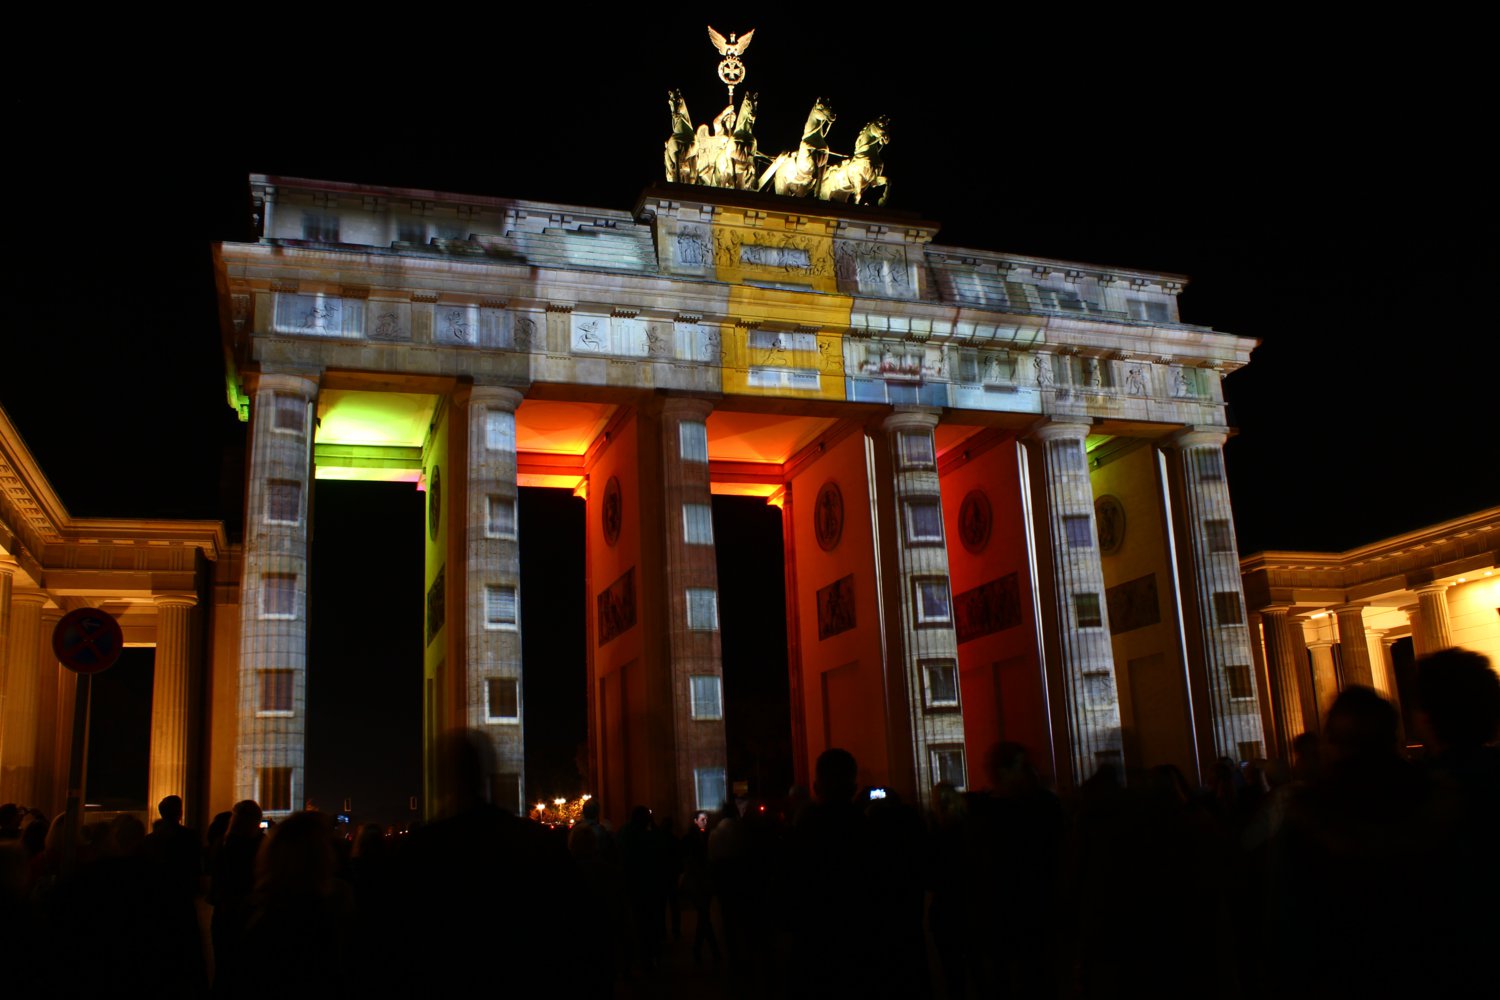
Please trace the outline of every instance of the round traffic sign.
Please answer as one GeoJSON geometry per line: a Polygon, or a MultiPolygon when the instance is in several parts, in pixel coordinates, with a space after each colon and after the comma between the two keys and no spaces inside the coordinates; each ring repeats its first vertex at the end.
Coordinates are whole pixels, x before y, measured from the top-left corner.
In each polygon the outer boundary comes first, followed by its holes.
{"type": "Polygon", "coordinates": [[[68,613],[59,620],[54,630],[52,641],[53,651],[63,666],[78,673],[89,674],[101,672],[114,664],[119,657],[123,646],[123,633],[116,619],[105,611],[94,608],[83,608],[68,613]]]}

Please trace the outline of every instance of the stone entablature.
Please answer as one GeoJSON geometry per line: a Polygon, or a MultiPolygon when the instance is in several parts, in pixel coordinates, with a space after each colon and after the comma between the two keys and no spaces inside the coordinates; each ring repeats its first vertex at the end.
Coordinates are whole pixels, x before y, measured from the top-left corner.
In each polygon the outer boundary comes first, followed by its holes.
{"type": "Polygon", "coordinates": [[[765,195],[659,185],[644,193],[633,218],[622,213],[256,177],[251,181],[266,210],[266,240],[219,248],[236,362],[468,377],[515,385],[548,382],[909,405],[1197,425],[1223,425],[1222,376],[1247,362],[1253,341],[1175,322],[1182,278],[931,246],[938,226],[908,215],[856,208],[834,210],[765,195]],[[433,220],[450,218],[468,233],[429,233],[433,220]]]}
{"type": "Polygon", "coordinates": [[[217,560],[229,545],[221,521],[102,518],[75,518],[68,513],[5,412],[0,409],[0,551],[13,556],[32,584],[55,596],[149,594],[155,591],[194,589],[199,554],[210,561],[217,560]]]}
{"type": "Polygon", "coordinates": [[[1466,573],[1475,574],[1500,567],[1500,506],[1340,553],[1292,552],[1259,552],[1241,560],[1247,598],[1252,607],[1269,605],[1322,606],[1410,592],[1436,581],[1466,573]]]}

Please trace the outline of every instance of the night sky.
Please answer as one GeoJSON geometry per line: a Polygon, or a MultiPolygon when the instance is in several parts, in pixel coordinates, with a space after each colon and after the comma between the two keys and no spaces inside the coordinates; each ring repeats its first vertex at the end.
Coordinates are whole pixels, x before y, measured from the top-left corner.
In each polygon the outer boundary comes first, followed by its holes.
{"type": "MultiPolygon", "coordinates": [[[[554,23],[387,26],[356,37],[346,25],[257,23],[235,42],[217,38],[197,56],[128,45],[71,63],[66,85],[40,76],[13,85],[9,102],[10,322],[0,354],[0,398],[73,515],[223,517],[238,532],[245,432],[226,404],[209,245],[250,238],[247,174],[258,172],[628,209],[661,171],[668,87],[682,87],[696,124],[724,106],[704,18],[726,33],[754,27],[746,87],[761,94],[757,133],[764,153],[792,147],[813,98],[829,96],[839,117],[829,141],[847,153],[860,126],[878,113],[891,115],[891,206],[941,222],[940,243],[1187,274],[1183,319],[1263,341],[1250,366],[1225,382],[1237,435],[1225,450],[1241,548],[1346,548],[1500,502],[1492,419],[1496,283],[1493,161],[1477,149],[1492,114],[1477,61],[1449,38],[1440,56],[1418,26],[1400,40],[1324,35],[1302,25],[1175,22],[1192,47],[1170,38],[1164,16],[1079,25],[1086,15],[1009,15],[1004,22],[878,25],[844,8],[861,25],[816,29],[809,14],[747,21],[713,12],[674,21],[556,15],[554,23]]],[[[559,729],[551,767],[565,781],[578,720],[527,729],[559,729]]],[[[534,705],[532,656],[581,663],[581,652],[540,650],[526,621],[528,707],[534,705]]],[[[320,515],[339,500],[319,486],[320,515]]]]}

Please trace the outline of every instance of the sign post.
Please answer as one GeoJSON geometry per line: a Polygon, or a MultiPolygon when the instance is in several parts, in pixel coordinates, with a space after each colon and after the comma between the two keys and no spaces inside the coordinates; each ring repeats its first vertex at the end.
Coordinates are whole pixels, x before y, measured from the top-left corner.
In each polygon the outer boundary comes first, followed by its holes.
{"type": "Polygon", "coordinates": [[[70,755],[62,866],[65,874],[72,874],[77,864],[77,846],[84,803],[92,676],[112,666],[119,658],[123,645],[123,632],[113,616],[99,609],[84,608],[68,613],[57,622],[52,637],[53,652],[62,665],[80,675],[76,690],[70,755]]]}

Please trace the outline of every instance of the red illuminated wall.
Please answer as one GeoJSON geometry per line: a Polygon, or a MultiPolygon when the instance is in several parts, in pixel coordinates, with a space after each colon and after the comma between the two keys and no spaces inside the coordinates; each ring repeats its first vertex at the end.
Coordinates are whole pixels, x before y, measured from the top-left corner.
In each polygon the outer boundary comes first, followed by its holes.
{"type": "Polygon", "coordinates": [[[944,464],[940,482],[952,588],[955,599],[979,586],[1015,574],[1019,622],[960,643],[958,647],[962,707],[971,787],[981,787],[987,780],[983,767],[988,751],[999,741],[1019,742],[1028,748],[1033,766],[1050,778],[1051,763],[1050,736],[1041,667],[1038,661],[1037,633],[1015,440],[1007,435],[995,435],[968,448],[970,460],[944,464]],[[978,489],[989,499],[993,519],[989,540],[977,553],[967,550],[960,536],[959,515],[965,496],[978,489]]]}
{"type": "Polygon", "coordinates": [[[829,446],[828,451],[812,463],[795,470],[786,487],[792,527],[787,562],[795,579],[795,627],[800,664],[793,664],[801,690],[802,718],[792,720],[805,731],[806,773],[811,775],[817,756],[832,745],[847,749],[857,758],[860,784],[887,786],[890,780],[886,733],[882,646],[864,435],[858,431],[829,446]],[[820,640],[819,636],[817,591],[852,574],[855,627],[820,640]],[[823,551],[815,535],[813,518],[815,502],[823,483],[836,480],[843,499],[844,519],[840,543],[831,551],[823,551]]]}

